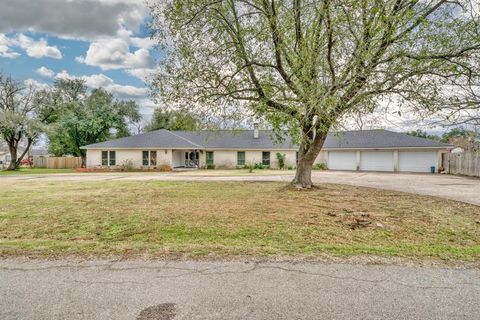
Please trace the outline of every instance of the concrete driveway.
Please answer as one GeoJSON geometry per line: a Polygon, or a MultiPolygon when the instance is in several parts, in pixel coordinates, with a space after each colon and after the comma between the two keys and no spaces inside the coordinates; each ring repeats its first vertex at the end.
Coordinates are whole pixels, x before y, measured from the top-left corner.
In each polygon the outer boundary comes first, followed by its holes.
{"type": "Polygon", "coordinates": [[[248,320],[327,319],[478,319],[480,312],[480,271],[473,269],[468,270],[397,266],[305,263],[199,262],[124,262],[94,261],[79,263],[64,261],[49,262],[32,260],[0,260],[0,318],[5,320],[22,319],[89,319],[146,320],[215,319],[248,320]]]}
{"type": "Polygon", "coordinates": [[[335,183],[369,187],[426,195],[435,196],[480,205],[480,179],[474,178],[437,174],[401,174],[387,173],[353,172],[327,171],[314,173],[314,181],[321,183],[335,183]]]}
{"type": "MultiPolygon", "coordinates": [[[[403,174],[368,172],[320,171],[314,171],[313,180],[317,183],[333,183],[376,188],[440,197],[480,205],[480,179],[438,174],[403,174]]],[[[202,171],[193,172],[161,173],[98,173],[30,175],[0,176],[0,186],[12,183],[49,181],[105,181],[109,180],[132,181],[160,180],[165,181],[278,181],[289,182],[293,177],[293,173],[271,174],[263,176],[257,171],[256,175],[248,175],[228,174],[227,169],[220,175],[216,172],[202,171]]]]}

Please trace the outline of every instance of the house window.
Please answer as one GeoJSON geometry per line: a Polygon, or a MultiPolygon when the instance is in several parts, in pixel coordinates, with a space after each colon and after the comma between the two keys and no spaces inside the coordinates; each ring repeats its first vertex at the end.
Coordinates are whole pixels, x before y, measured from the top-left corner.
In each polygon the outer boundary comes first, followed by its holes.
{"type": "Polygon", "coordinates": [[[102,166],[115,166],[116,164],[116,151],[102,151],[102,166]]]}
{"type": "Polygon", "coordinates": [[[108,166],[108,151],[102,151],[102,166],[108,166]]]}
{"type": "Polygon", "coordinates": [[[245,165],[245,152],[240,151],[238,152],[237,153],[237,164],[238,166],[242,166],[245,165]]]}
{"type": "Polygon", "coordinates": [[[157,164],[157,152],[155,151],[142,151],[142,165],[145,166],[156,166],[157,164]]]}
{"type": "Polygon", "coordinates": [[[115,166],[116,164],[116,151],[110,151],[109,154],[109,165],[111,166],[115,166]]]}
{"type": "Polygon", "coordinates": [[[214,153],[211,151],[207,151],[206,154],[206,162],[207,166],[209,165],[213,165],[214,163],[214,153]]]}
{"type": "Polygon", "coordinates": [[[148,166],[149,162],[149,151],[143,151],[142,154],[142,165],[144,166],[148,166]]]}
{"type": "Polygon", "coordinates": [[[155,151],[150,151],[150,166],[156,166],[157,164],[157,152],[155,151]]]}
{"type": "Polygon", "coordinates": [[[262,152],[262,164],[266,166],[270,166],[270,152],[262,152]]]}

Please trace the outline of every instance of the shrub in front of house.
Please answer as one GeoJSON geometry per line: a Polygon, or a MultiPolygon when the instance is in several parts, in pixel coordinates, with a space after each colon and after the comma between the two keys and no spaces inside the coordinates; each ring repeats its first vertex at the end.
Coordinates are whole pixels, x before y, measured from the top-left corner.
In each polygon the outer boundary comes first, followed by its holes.
{"type": "Polygon", "coordinates": [[[215,167],[215,164],[207,164],[206,167],[206,169],[215,169],[216,165],[215,167]]]}
{"type": "Polygon", "coordinates": [[[121,166],[121,171],[133,171],[134,169],[134,164],[132,160],[128,159],[124,161],[121,166]]]}
{"type": "Polygon", "coordinates": [[[327,170],[327,165],[324,163],[316,163],[313,167],[314,170],[327,170]]]}
{"type": "Polygon", "coordinates": [[[254,165],[254,169],[258,169],[262,170],[265,169],[269,169],[270,167],[271,166],[264,165],[261,163],[257,163],[255,164],[254,165]]]}
{"type": "Polygon", "coordinates": [[[285,168],[285,163],[286,155],[281,153],[276,153],[277,160],[278,164],[278,168],[282,170],[285,168]]]}
{"type": "Polygon", "coordinates": [[[157,170],[161,172],[171,172],[173,170],[171,166],[167,164],[162,164],[157,167],[157,170]]]}

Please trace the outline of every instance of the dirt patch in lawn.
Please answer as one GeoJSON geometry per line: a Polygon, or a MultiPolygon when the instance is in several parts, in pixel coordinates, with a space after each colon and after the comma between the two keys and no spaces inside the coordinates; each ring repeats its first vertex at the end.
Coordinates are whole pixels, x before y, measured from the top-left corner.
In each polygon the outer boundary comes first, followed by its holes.
{"type": "Polygon", "coordinates": [[[364,255],[477,262],[480,257],[480,207],[463,203],[431,197],[368,188],[339,185],[324,185],[309,191],[287,190],[282,183],[264,182],[169,182],[153,181],[143,182],[108,181],[104,182],[18,182],[15,186],[0,190],[0,254],[54,257],[70,255],[87,256],[155,257],[222,258],[241,256],[262,258],[287,257],[320,257],[326,255],[345,257],[364,255]]]}

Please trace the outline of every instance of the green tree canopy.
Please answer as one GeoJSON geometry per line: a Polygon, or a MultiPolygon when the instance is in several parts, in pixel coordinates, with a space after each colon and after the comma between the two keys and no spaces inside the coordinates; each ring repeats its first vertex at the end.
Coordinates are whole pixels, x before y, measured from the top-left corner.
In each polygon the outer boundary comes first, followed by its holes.
{"type": "Polygon", "coordinates": [[[425,131],[423,131],[419,129],[416,129],[418,130],[407,132],[408,136],[409,135],[417,137],[429,139],[437,141],[440,141],[441,137],[440,137],[436,135],[429,134],[425,131]]]}
{"type": "Polygon", "coordinates": [[[69,154],[82,157],[82,165],[85,165],[85,161],[86,153],[80,147],[90,144],[104,141],[109,139],[122,137],[130,135],[129,128],[129,121],[137,121],[141,118],[135,101],[119,101],[114,99],[112,95],[108,93],[103,89],[95,89],[88,93],[82,80],[61,80],[55,83],[55,89],[52,93],[50,103],[63,105],[64,112],[60,115],[55,123],[48,132],[49,146],[49,151],[57,155],[62,155],[69,154]]]}
{"type": "Polygon", "coordinates": [[[299,187],[311,187],[311,168],[323,145],[328,132],[337,126],[339,119],[354,113],[371,113],[381,102],[392,101],[404,108],[434,112],[441,109],[457,90],[479,76],[480,36],[478,20],[473,0],[448,1],[444,0],[421,1],[413,0],[229,0],[221,1],[199,0],[164,0],[152,6],[154,35],[165,52],[158,74],[151,85],[153,93],[165,103],[182,105],[206,114],[218,112],[246,112],[268,120],[277,131],[287,130],[300,143],[297,170],[293,184],[299,187]]]}
{"type": "Polygon", "coordinates": [[[173,130],[196,130],[201,128],[201,121],[195,116],[185,111],[173,110],[165,110],[159,108],[155,109],[150,122],[145,128],[146,131],[150,131],[162,129],[173,130]]]}
{"type": "Polygon", "coordinates": [[[441,142],[449,143],[456,139],[457,138],[462,138],[468,140],[476,140],[474,139],[478,137],[478,135],[475,131],[460,127],[457,127],[453,128],[449,131],[443,134],[441,138],[441,142]]]}

